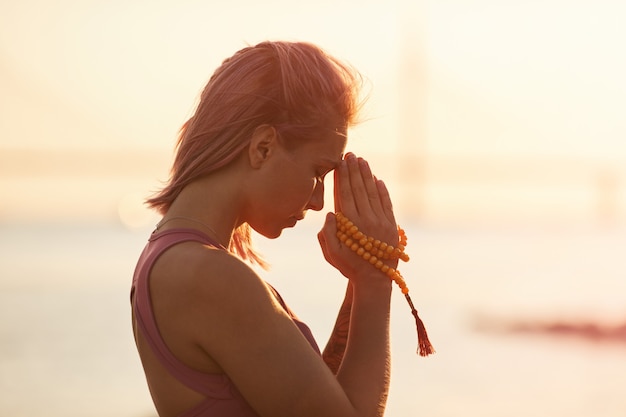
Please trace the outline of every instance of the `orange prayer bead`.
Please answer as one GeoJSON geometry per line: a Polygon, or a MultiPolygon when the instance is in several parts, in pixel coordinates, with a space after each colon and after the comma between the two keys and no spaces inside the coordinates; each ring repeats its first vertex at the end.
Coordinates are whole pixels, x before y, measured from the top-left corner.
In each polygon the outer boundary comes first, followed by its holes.
{"type": "Polygon", "coordinates": [[[406,262],[410,259],[404,251],[407,240],[406,234],[402,228],[398,227],[398,243],[396,247],[387,243],[366,235],[360,231],[356,225],[341,213],[336,213],[337,225],[337,238],[358,255],[371,264],[398,284],[401,289],[403,294],[408,294],[408,288],[400,272],[384,263],[383,260],[401,260],[406,262]]]}
{"type": "Polygon", "coordinates": [[[384,263],[383,260],[400,260],[408,263],[409,257],[404,251],[407,243],[407,237],[405,231],[399,226],[397,227],[398,235],[397,247],[365,235],[359,230],[357,226],[341,213],[336,213],[337,236],[340,241],[345,244],[360,257],[369,262],[377,269],[386,275],[398,285],[408,302],[416,321],[418,336],[419,347],[418,352],[421,356],[426,356],[435,352],[429,341],[425,328],[411,300],[408,287],[399,271],[384,263]]]}

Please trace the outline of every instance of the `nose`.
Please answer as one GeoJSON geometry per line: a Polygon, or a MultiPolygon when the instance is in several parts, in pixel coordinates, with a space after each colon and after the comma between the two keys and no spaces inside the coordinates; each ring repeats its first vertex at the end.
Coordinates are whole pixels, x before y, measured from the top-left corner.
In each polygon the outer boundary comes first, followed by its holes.
{"type": "Polygon", "coordinates": [[[324,182],[319,180],[316,184],[308,204],[307,208],[315,211],[319,211],[323,209],[324,205],[324,182]]]}

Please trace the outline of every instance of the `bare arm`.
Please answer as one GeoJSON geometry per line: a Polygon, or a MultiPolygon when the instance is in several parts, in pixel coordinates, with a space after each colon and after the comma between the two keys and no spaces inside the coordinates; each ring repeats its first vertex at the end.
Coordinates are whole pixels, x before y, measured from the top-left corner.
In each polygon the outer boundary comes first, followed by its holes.
{"type": "Polygon", "coordinates": [[[348,339],[348,335],[350,324],[350,317],[352,308],[353,294],[353,288],[350,281],[347,286],[346,293],[338,314],[333,330],[326,346],[323,352],[323,358],[325,362],[334,374],[336,374],[343,359],[348,339]]]}
{"type": "MultiPolygon", "coordinates": [[[[374,415],[383,416],[389,384],[390,370],[389,331],[389,315],[391,288],[391,283],[388,277],[358,256],[348,247],[340,243],[336,237],[336,220],[334,215],[329,214],[323,229],[318,236],[326,260],[350,280],[353,288],[348,338],[342,361],[337,372],[337,379],[346,390],[350,390],[360,382],[358,389],[350,396],[355,404],[360,404],[369,410],[376,410],[374,415]]],[[[389,194],[384,184],[373,176],[366,161],[348,153],[344,162],[335,172],[335,195],[336,211],[341,211],[357,225],[365,233],[377,237],[383,241],[394,244],[398,240],[397,227],[389,194]]],[[[396,267],[398,261],[391,261],[389,266],[396,267]]]]}

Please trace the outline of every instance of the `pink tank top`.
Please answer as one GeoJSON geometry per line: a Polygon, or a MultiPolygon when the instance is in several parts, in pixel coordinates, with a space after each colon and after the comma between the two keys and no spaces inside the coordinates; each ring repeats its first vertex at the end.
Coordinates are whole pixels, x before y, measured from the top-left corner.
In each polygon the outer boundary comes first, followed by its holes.
{"type": "MultiPolygon", "coordinates": [[[[258,417],[239,392],[227,375],[223,374],[206,374],[188,366],[178,359],[168,348],[161,336],[152,310],[149,287],[149,277],[152,266],[161,254],[169,248],[179,243],[190,241],[195,241],[218,248],[225,249],[203,233],[194,229],[170,229],[165,231],[152,234],[138,261],[134,274],[131,291],[131,301],[134,297],[133,309],[137,323],[137,329],[144,337],[161,363],[175,378],[188,387],[204,395],[206,399],[196,406],[180,415],[179,417],[217,417],[221,416],[236,417],[258,417]]],[[[308,326],[299,320],[288,307],[277,292],[270,286],[277,299],[318,354],[320,351],[308,326]]]]}

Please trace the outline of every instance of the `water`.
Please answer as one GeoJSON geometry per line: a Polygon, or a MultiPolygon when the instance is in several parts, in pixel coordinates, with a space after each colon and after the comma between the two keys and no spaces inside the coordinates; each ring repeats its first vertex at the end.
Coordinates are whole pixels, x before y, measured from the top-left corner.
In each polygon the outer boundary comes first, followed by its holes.
{"type": "MultiPolygon", "coordinates": [[[[407,224],[411,261],[401,267],[438,354],[424,359],[416,355],[415,325],[404,300],[397,291],[393,298],[392,325],[393,374],[387,416],[402,417],[425,415],[433,417],[470,416],[622,417],[626,411],[626,397],[622,396],[626,380],[626,342],[602,343],[575,336],[563,337],[493,331],[484,324],[512,320],[589,320],[609,325],[626,321],[626,266],[622,261],[626,248],[626,232],[618,230],[574,229],[446,229],[407,224]]],[[[120,227],[103,225],[19,226],[4,225],[0,234],[0,416],[15,416],[147,417],[155,415],[132,339],[128,291],[134,263],[150,230],[131,232],[120,227]]],[[[330,332],[346,281],[323,261],[315,237],[317,221],[314,217],[274,242],[257,239],[259,247],[273,266],[269,273],[259,272],[279,290],[290,305],[310,326],[322,346],[330,332]]]]}

